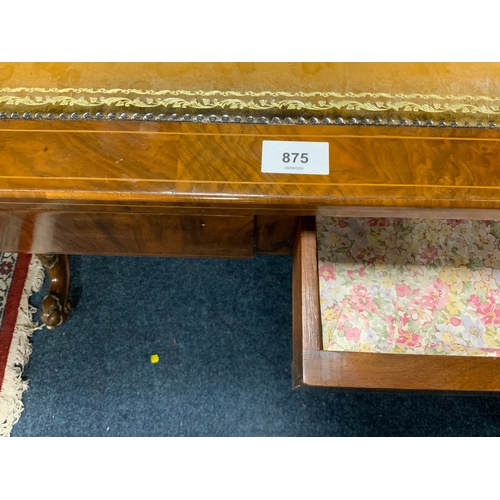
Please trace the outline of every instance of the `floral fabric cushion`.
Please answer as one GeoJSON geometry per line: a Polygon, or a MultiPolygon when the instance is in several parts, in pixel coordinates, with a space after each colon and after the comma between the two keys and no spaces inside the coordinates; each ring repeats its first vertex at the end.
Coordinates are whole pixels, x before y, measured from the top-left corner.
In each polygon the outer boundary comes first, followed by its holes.
{"type": "Polygon", "coordinates": [[[500,356],[500,222],[490,221],[317,217],[319,282],[323,333],[323,349],[338,351],[358,351],[394,353],[500,356]]]}

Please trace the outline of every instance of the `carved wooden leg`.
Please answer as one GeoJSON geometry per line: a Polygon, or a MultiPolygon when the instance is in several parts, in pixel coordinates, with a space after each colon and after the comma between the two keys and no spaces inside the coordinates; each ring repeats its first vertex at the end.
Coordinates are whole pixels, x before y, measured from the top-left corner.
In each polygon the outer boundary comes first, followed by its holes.
{"type": "Polygon", "coordinates": [[[41,319],[48,328],[52,329],[62,324],[67,318],[72,308],[68,300],[69,295],[70,273],[69,259],[67,255],[45,254],[38,254],[37,256],[42,263],[50,278],[50,287],[49,294],[43,299],[41,319]]]}

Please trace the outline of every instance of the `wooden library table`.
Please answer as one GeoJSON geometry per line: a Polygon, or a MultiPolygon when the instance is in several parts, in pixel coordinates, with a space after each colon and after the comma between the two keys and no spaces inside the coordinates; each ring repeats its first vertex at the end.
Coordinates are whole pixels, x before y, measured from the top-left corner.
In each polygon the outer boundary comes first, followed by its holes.
{"type": "Polygon", "coordinates": [[[0,65],[0,251],[38,254],[51,277],[51,292],[44,302],[43,321],[54,328],[68,316],[69,254],[252,258],[255,252],[278,254],[293,253],[294,385],[409,390],[500,391],[500,365],[496,358],[331,352],[321,350],[314,216],[319,215],[362,217],[414,217],[473,219],[499,219],[500,194],[499,64],[353,64],[279,63],[160,64],[23,63],[0,65]],[[306,155],[281,159],[312,159],[311,147],[318,143],[327,144],[326,172],[267,171],[263,159],[263,141],[279,145],[287,144],[306,155]]]}

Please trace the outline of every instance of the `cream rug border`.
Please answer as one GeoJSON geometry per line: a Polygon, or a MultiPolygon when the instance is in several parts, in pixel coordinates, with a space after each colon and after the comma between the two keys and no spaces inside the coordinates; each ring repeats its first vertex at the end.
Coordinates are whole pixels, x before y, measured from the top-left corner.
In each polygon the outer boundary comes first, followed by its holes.
{"type": "Polygon", "coordinates": [[[28,388],[29,382],[22,379],[23,370],[29,359],[32,349],[30,339],[35,330],[44,328],[33,321],[33,315],[37,310],[28,303],[33,292],[40,291],[44,280],[44,269],[39,259],[33,256],[29,265],[28,272],[21,299],[12,341],[9,351],[3,384],[2,395],[0,399],[0,437],[9,437],[13,427],[18,421],[24,408],[22,401],[23,392],[28,388]]]}

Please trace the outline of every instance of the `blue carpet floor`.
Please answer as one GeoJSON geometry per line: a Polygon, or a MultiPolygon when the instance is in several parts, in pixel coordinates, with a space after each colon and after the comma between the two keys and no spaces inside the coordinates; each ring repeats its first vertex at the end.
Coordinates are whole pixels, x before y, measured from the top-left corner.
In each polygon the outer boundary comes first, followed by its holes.
{"type": "MultiPolygon", "coordinates": [[[[33,337],[34,351],[24,372],[31,385],[23,397],[25,409],[13,432],[14,436],[500,436],[500,398],[489,396],[443,396],[332,392],[322,390],[291,391],[291,257],[258,256],[253,260],[179,259],[72,256],[72,293],[76,307],[67,323],[55,330],[39,330],[33,337]],[[150,362],[151,354],[159,354],[157,365],[150,362]]],[[[39,305],[48,288],[47,279],[43,290],[34,296],[32,302],[39,305]]]]}

